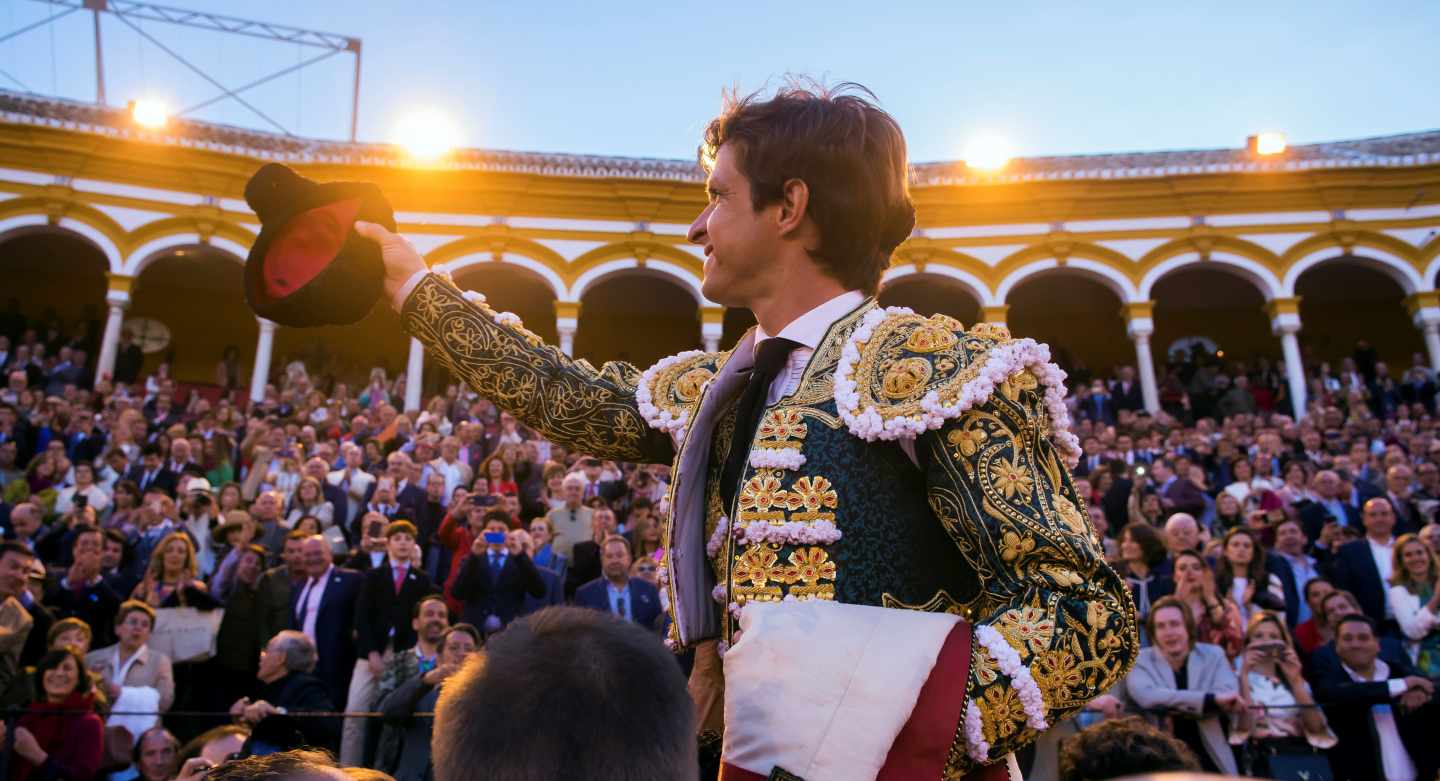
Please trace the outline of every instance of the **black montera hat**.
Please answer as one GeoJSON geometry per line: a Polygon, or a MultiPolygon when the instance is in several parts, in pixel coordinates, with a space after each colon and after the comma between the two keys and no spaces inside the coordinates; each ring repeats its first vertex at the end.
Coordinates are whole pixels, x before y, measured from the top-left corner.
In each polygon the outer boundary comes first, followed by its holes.
{"type": "Polygon", "coordinates": [[[251,248],[245,270],[245,293],[248,304],[259,316],[287,326],[351,325],[366,316],[383,292],[384,267],[378,244],[357,235],[353,228],[355,220],[371,221],[396,231],[392,208],[375,184],[355,182],[317,183],[300,175],[282,164],[267,164],[252,177],[245,188],[245,199],[261,220],[261,232],[251,248]]]}

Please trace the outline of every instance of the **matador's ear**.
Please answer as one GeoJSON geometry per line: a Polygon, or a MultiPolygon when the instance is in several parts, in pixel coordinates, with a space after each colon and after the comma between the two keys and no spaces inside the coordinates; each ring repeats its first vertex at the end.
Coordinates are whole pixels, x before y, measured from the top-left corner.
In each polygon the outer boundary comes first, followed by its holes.
{"type": "Polygon", "coordinates": [[[260,169],[246,185],[246,200],[261,220],[262,229],[249,254],[245,271],[245,297],[257,315],[287,326],[347,325],[362,320],[382,294],[384,267],[378,245],[355,234],[353,227],[355,220],[374,222],[394,231],[396,227],[392,207],[374,184],[354,182],[316,183],[285,166],[271,163],[260,169]]]}

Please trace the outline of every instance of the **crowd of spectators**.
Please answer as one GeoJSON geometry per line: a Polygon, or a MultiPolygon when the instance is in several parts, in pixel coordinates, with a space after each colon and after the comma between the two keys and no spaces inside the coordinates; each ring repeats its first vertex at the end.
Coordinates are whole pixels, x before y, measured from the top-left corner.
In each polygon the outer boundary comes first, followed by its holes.
{"type": "MultiPolygon", "coordinates": [[[[464,387],[451,386],[411,415],[397,410],[403,388],[377,369],[363,387],[311,376],[300,362],[284,365],[257,404],[177,384],[164,369],[142,376],[133,357],[115,377],[92,385],[81,343],[0,322],[0,517],[0,706],[12,708],[10,774],[17,779],[174,778],[188,759],[207,757],[324,747],[346,767],[374,767],[406,781],[431,777],[431,714],[449,681],[508,624],[546,608],[569,604],[611,614],[658,637],[666,630],[656,580],[669,467],[608,462],[549,443],[464,387]]],[[[1275,364],[1227,365],[1200,352],[1176,357],[1162,374],[1161,413],[1147,414],[1132,367],[1109,379],[1079,377],[1069,401],[1084,453],[1074,475],[1097,534],[1135,596],[1145,649],[1129,676],[1066,729],[1127,715],[1148,721],[1168,736],[1147,746],[1184,745],[1206,770],[1274,777],[1321,763],[1337,778],[1434,779],[1437,765],[1435,681],[1440,675],[1440,524],[1440,439],[1435,432],[1435,376],[1421,360],[1396,379],[1362,342],[1335,374],[1322,364],[1313,373],[1308,415],[1290,416],[1283,372],[1275,364]]],[[[1056,767],[1043,742],[1025,762],[1041,778],[1056,767]]]]}

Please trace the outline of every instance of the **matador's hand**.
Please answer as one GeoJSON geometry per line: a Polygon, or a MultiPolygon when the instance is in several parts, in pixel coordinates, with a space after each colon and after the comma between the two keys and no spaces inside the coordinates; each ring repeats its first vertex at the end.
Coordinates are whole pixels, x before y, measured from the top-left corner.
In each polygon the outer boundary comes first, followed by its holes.
{"type": "Polygon", "coordinates": [[[404,301],[395,301],[399,291],[415,272],[423,270],[427,267],[422,257],[409,241],[402,236],[392,232],[380,225],[363,221],[356,221],[354,227],[357,234],[380,244],[385,270],[384,290],[387,301],[398,311],[404,301]]]}

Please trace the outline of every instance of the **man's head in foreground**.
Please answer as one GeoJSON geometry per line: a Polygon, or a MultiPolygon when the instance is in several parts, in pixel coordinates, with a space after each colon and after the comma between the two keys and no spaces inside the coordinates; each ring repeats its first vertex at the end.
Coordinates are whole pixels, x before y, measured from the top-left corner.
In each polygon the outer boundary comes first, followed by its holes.
{"type": "Polygon", "coordinates": [[[487,642],[483,662],[474,659],[444,685],[437,708],[432,746],[436,781],[467,781],[482,767],[486,776],[511,781],[545,781],[562,778],[584,778],[593,781],[688,781],[698,776],[692,701],[677,662],[655,636],[638,626],[592,610],[564,607],[547,609],[516,622],[487,642]]]}

